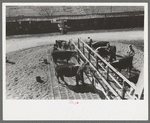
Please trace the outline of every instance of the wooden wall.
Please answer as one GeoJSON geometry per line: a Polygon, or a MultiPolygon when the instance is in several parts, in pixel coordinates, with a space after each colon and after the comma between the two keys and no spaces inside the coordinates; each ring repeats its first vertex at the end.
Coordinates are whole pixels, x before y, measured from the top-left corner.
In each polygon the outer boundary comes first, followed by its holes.
{"type": "MultiPolygon", "coordinates": [[[[91,30],[109,29],[130,28],[141,27],[144,27],[144,16],[131,16],[129,17],[119,17],[103,18],[85,19],[67,20],[68,21],[64,23],[66,24],[70,27],[72,27],[67,30],[70,31],[74,31],[91,30]]],[[[50,33],[59,32],[59,30],[57,24],[58,23],[52,23],[49,21],[30,21],[32,22],[27,21],[23,21],[21,22],[7,22],[6,25],[6,35],[12,35],[29,34],[47,33],[50,33]]]]}

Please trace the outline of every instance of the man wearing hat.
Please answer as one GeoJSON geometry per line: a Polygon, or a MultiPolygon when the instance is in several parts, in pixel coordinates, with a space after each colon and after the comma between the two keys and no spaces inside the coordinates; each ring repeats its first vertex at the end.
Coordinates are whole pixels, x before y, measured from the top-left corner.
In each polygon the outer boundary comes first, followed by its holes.
{"type": "MultiPolygon", "coordinates": [[[[135,55],[135,51],[133,49],[132,45],[129,45],[129,50],[127,51],[127,55],[130,56],[132,56],[132,62],[133,60],[133,56],[135,55]]],[[[132,65],[130,69],[133,68],[133,65],[132,65]]]]}
{"type": "Polygon", "coordinates": [[[129,45],[129,50],[127,51],[127,55],[130,56],[134,56],[135,55],[135,51],[133,49],[132,45],[129,45]]]}

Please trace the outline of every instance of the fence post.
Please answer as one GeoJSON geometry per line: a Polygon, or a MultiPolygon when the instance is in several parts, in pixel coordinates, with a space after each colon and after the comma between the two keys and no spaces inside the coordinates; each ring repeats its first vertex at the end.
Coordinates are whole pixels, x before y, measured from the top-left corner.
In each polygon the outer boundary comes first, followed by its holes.
{"type": "Polygon", "coordinates": [[[126,88],[125,87],[125,81],[123,79],[123,83],[122,94],[122,99],[125,99],[126,88]]]}
{"type": "Polygon", "coordinates": [[[80,51],[80,39],[78,37],[78,48],[80,51]]]}
{"type": "Polygon", "coordinates": [[[109,79],[109,66],[107,64],[107,83],[109,79]]]}
{"type": "Polygon", "coordinates": [[[98,59],[99,59],[97,55],[96,60],[96,67],[98,71],[98,59]]]}
{"type": "Polygon", "coordinates": [[[82,43],[83,45],[83,54],[85,54],[84,49],[84,43],[82,43]]]}
{"type": "MultiPolygon", "coordinates": [[[[78,48],[80,51],[80,41],[79,43],[80,39],[78,37],[78,48]]],[[[78,64],[80,62],[80,58],[79,51],[78,52],[78,64]]]]}
{"type": "Polygon", "coordinates": [[[83,72],[82,70],[81,75],[82,84],[84,84],[84,81],[83,72]]]}
{"type": "MultiPolygon", "coordinates": [[[[90,57],[91,51],[89,48],[88,60],[90,61],[90,57]]],[[[92,44],[92,39],[90,39],[89,44],[90,48],[92,44]]]]}

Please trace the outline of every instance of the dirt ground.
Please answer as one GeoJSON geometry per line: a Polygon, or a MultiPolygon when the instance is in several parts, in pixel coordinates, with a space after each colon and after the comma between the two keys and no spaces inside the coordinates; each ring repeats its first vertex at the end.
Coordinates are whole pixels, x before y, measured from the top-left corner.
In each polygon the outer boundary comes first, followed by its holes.
{"type": "Polygon", "coordinates": [[[136,54],[133,60],[133,64],[134,68],[140,71],[142,65],[144,61],[144,31],[142,30],[119,30],[104,31],[104,32],[97,30],[98,31],[93,31],[73,33],[71,32],[65,35],[61,35],[57,33],[55,34],[47,34],[16,36],[10,36],[6,38],[6,55],[9,60],[9,63],[6,63],[6,98],[9,99],[51,99],[49,84],[47,81],[49,81],[48,73],[49,69],[46,65],[42,64],[43,59],[47,59],[48,55],[49,55],[47,51],[51,48],[51,44],[54,44],[55,40],[67,40],[71,39],[75,42],[77,42],[77,38],[80,37],[84,40],[88,39],[87,38],[87,37],[91,37],[94,41],[110,41],[110,45],[115,45],[117,48],[117,54],[120,55],[125,55],[128,49],[128,44],[132,44],[136,54]],[[40,75],[45,82],[45,84],[41,85],[42,84],[36,82],[35,77],[37,76],[40,75]]]}
{"type": "Polygon", "coordinates": [[[135,29],[124,29],[106,30],[92,30],[88,31],[70,32],[66,33],[68,34],[62,35],[59,33],[43,34],[25,35],[20,35],[10,36],[6,37],[6,53],[19,50],[22,49],[33,47],[37,46],[50,44],[54,44],[55,40],[67,40],[71,39],[75,42],[76,42],[78,38],[82,38],[84,40],[85,38],[85,40],[89,37],[95,41],[121,41],[119,40],[130,41],[143,40],[144,38],[144,33],[143,29],[138,29],[139,28],[135,29]]]}

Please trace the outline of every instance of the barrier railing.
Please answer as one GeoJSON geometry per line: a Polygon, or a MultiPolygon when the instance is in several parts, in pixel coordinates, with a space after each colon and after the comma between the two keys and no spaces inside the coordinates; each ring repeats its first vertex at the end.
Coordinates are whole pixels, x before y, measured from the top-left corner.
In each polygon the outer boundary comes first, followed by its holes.
{"type": "MultiPolygon", "coordinates": [[[[117,99],[125,99],[125,93],[127,97],[128,95],[128,98],[133,99],[133,97],[130,93],[126,91],[126,84],[128,84],[134,91],[136,87],[132,82],[127,79],[119,72],[112,66],[103,58],[98,54],[89,46],[80,38],[78,38],[78,45],[77,47],[73,41],[72,44],[74,45],[78,52],[78,54],[82,56],[86,61],[90,63],[90,64],[93,69],[101,79],[106,86],[107,86],[109,90],[106,90],[109,91],[110,90],[117,99]],[[115,88],[110,85],[109,81],[109,77],[120,87],[122,91],[121,90],[121,94],[119,93],[120,91],[119,91],[115,88]],[[113,73],[119,77],[122,81],[122,86],[116,78],[112,75],[113,73]],[[104,72],[106,73],[106,77],[104,77],[104,72]],[[91,54],[93,53],[96,57],[95,57],[91,54]],[[103,63],[106,67],[105,67],[101,64],[103,63]],[[95,66],[93,62],[93,60],[95,62],[95,66]],[[81,43],[82,45],[82,46],[80,45],[81,43]],[[99,69],[101,68],[102,70],[99,69]],[[82,51],[81,49],[82,47],[82,51]]],[[[109,93],[107,92],[104,94],[109,93]]]]}

